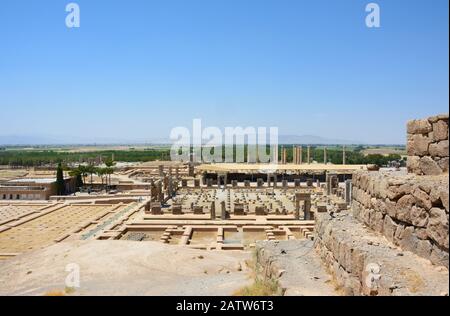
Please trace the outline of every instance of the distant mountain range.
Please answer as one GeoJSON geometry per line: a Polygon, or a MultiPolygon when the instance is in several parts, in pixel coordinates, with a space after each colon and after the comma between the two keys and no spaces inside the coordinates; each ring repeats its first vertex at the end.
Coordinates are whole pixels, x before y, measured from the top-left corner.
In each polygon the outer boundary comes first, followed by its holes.
{"type": "MultiPolygon", "coordinates": [[[[73,137],[62,137],[60,138],[52,136],[47,136],[37,135],[33,136],[27,135],[0,135],[0,146],[9,146],[18,145],[22,146],[31,145],[61,145],[65,144],[69,145],[78,144],[93,144],[98,142],[92,139],[73,137]]],[[[112,139],[100,140],[99,138],[99,143],[109,144],[110,143],[115,143],[116,141],[112,139]]]]}
{"type": "Polygon", "coordinates": [[[336,145],[364,144],[360,141],[350,140],[336,139],[328,138],[312,135],[304,135],[300,136],[296,135],[279,135],[279,144],[304,144],[325,145],[329,145],[331,144],[336,145]]]}
{"type": "MultiPolygon", "coordinates": [[[[33,146],[40,145],[95,145],[142,144],[168,144],[173,143],[167,138],[132,139],[101,138],[103,137],[86,138],[84,137],[60,137],[37,135],[0,135],[0,146],[24,146],[29,145],[33,146]]],[[[279,135],[279,144],[315,144],[319,145],[330,144],[346,145],[355,144],[364,144],[360,141],[327,138],[311,135],[279,135]]]]}

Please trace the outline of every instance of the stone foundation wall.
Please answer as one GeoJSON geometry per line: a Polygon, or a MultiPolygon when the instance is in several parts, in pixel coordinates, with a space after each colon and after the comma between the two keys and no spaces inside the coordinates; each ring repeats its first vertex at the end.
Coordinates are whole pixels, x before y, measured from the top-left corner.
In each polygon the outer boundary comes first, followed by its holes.
{"type": "Polygon", "coordinates": [[[316,248],[326,266],[339,286],[344,290],[345,294],[364,295],[448,295],[449,239],[449,179],[448,114],[408,122],[407,127],[408,137],[407,150],[408,154],[407,171],[359,171],[352,176],[352,203],[350,212],[327,214],[320,214],[316,220],[315,239],[316,248]]]}
{"type": "Polygon", "coordinates": [[[448,295],[448,270],[441,266],[434,266],[429,262],[410,252],[404,252],[387,241],[384,237],[365,226],[350,214],[346,213],[340,213],[332,216],[328,214],[321,214],[316,218],[316,230],[315,247],[325,266],[333,277],[336,287],[345,295],[397,296],[422,295],[448,295]]]}
{"type": "Polygon", "coordinates": [[[414,120],[407,122],[407,152],[408,156],[407,163],[408,171],[420,175],[438,175],[444,173],[448,173],[449,167],[449,141],[448,137],[449,133],[449,118],[448,114],[444,114],[424,119],[414,120]]]}
{"type": "Polygon", "coordinates": [[[352,209],[355,217],[375,231],[383,235],[390,241],[401,248],[412,252],[424,258],[428,259],[435,264],[449,266],[449,176],[419,176],[412,174],[373,172],[359,172],[354,175],[352,192],[353,196],[352,209]]]}

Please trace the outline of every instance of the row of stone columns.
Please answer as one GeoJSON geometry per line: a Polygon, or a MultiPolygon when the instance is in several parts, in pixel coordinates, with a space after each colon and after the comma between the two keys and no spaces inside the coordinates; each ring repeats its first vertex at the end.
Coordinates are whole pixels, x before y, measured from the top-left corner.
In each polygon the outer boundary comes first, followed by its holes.
{"type": "MultiPolygon", "coordinates": [[[[302,164],[303,162],[303,150],[302,146],[293,146],[293,158],[292,162],[295,164],[302,164]]],[[[287,164],[287,150],[288,149],[283,146],[282,147],[281,163],[283,164],[287,164]]],[[[311,163],[311,157],[310,146],[307,146],[307,164],[311,163]]]]}
{"type": "Polygon", "coordinates": [[[302,164],[303,162],[302,146],[293,146],[293,163],[299,165],[297,164],[302,164]]]}
{"type": "MultiPolygon", "coordinates": [[[[292,163],[295,164],[301,164],[303,163],[302,158],[302,146],[295,146],[294,144],[293,149],[293,158],[292,163]]],[[[281,162],[283,164],[287,164],[287,147],[286,149],[283,145],[282,147],[281,162]]],[[[306,163],[310,164],[311,162],[311,146],[307,146],[307,154],[306,163]]],[[[328,148],[324,147],[324,164],[327,164],[328,160],[327,153],[327,149],[328,148]]],[[[346,148],[344,144],[343,147],[343,164],[346,164],[346,148]]]]}

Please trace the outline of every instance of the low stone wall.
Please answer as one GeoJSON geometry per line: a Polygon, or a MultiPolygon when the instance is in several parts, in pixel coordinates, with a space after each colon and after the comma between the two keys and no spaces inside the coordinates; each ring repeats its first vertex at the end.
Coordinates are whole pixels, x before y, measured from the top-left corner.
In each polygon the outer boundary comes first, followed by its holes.
{"type": "Polygon", "coordinates": [[[412,174],[404,174],[392,172],[359,172],[354,175],[352,194],[353,198],[352,207],[354,216],[375,231],[384,235],[387,239],[403,249],[410,251],[424,258],[428,259],[436,265],[445,265],[448,269],[449,263],[449,180],[448,175],[438,176],[419,176],[412,174]]]}
{"type": "Polygon", "coordinates": [[[412,120],[407,123],[407,152],[408,156],[407,163],[408,171],[420,175],[438,175],[444,173],[448,173],[449,167],[449,141],[448,122],[449,118],[448,114],[444,114],[431,117],[426,119],[412,120]]]}
{"type": "Polygon", "coordinates": [[[449,295],[449,277],[448,270],[442,266],[433,266],[430,261],[423,259],[408,251],[404,252],[387,241],[384,237],[368,228],[348,213],[344,212],[335,215],[319,214],[316,220],[316,230],[315,247],[327,269],[332,275],[338,289],[346,295],[376,295],[380,296],[429,295],[449,295]]]}

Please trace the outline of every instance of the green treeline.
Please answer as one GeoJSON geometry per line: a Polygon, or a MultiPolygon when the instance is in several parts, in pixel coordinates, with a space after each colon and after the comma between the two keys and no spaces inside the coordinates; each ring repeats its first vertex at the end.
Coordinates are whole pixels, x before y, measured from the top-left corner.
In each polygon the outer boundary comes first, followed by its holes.
{"type": "MultiPolygon", "coordinates": [[[[86,152],[69,152],[46,150],[4,150],[0,151],[0,165],[8,165],[12,167],[27,167],[51,165],[77,163],[89,163],[94,164],[99,160],[104,161],[114,156],[114,161],[129,162],[142,162],[160,160],[170,160],[170,149],[168,148],[160,148],[141,150],[110,150],[86,152]]],[[[376,164],[382,167],[392,161],[402,161],[401,156],[396,154],[386,156],[378,154],[364,155],[358,147],[354,147],[346,150],[346,164],[376,164]]],[[[343,155],[342,148],[330,146],[327,150],[327,162],[335,164],[342,164],[343,160],[343,155]]],[[[323,147],[314,147],[312,146],[310,150],[311,160],[320,163],[324,163],[324,152],[323,147]]],[[[286,146],[288,163],[293,161],[293,151],[292,146],[286,146]]],[[[307,150],[304,145],[302,153],[304,163],[307,159],[307,150]]],[[[247,157],[247,152],[248,146],[244,147],[244,157],[247,157]]],[[[279,148],[279,160],[281,160],[282,145],[279,148]]],[[[222,151],[223,160],[225,157],[225,149],[223,146],[222,151]]],[[[235,145],[232,152],[236,153],[236,147],[235,145]]]]}
{"type": "Polygon", "coordinates": [[[83,152],[67,152],[28,150],[12,150],[0,151],[0,165],[21,166],[27,167],[38,166],[42,166],[50,164],[55,165],[59,163],[69,164],[70,163],[89,163],[94,162],[100,158],[102,161],[113,156],[115,161],[132,162],[142,162],[160,160],[170,160],[170,149],[151,149],[143,151],[138,151],[130,150],[124,151],[118,150],[83,152]]]}

